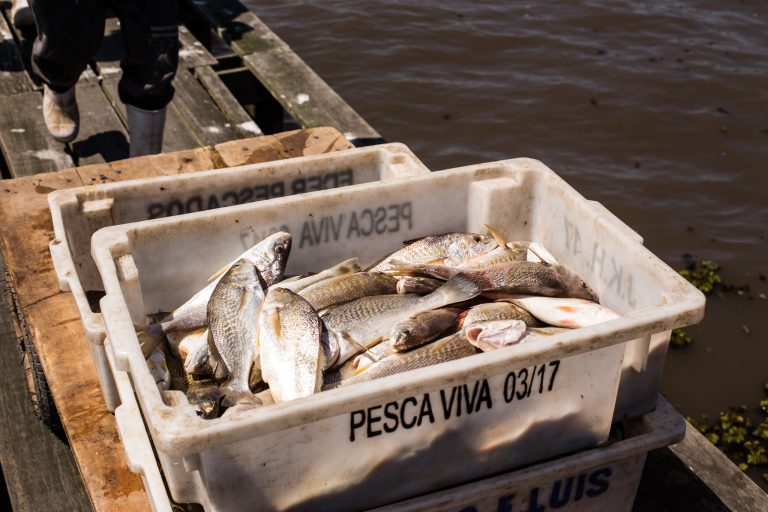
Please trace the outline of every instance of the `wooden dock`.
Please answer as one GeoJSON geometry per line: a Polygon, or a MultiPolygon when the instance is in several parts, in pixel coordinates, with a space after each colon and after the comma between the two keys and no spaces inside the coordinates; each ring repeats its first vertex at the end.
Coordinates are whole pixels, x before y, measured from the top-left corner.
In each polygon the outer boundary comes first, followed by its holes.
{"type": "MultiPolygon", "coordinates": [[[[163,151],[169,152],[213,145],[228,141],[302,127],[330,126],[338,129],[356,146],[382,142],[382,137],[300,59],[282,40],[237,0],[181,1],[184,23],[180,28],[180,62],[175,82],[176,94],[168,110],[163,151]],[[241,91],[229,86],[237,81],[241,91]]],[[[41,113],[41,84],[29,73],[29,53],[35,32],[29,27],[18,29],[10,25],[7,7],[0,18],[0,166],[8,178],[127,158],[128,140],[125,110],[117,95],[117,85],[121,75],[120,63],[124,50],[118,21],[113,17],[107,20],[103,45],[92,64],[83,74],[76,89],[81,115],[81,129],[78,138],[70,144],[57,143],[45,130],[41,113]]]]}
{"type": "MultiPolygon", "coordinates": [[[[0,459],[12,505],[15,511],[61,510],[136,511],[151,510],[140,478],[128,469],[113,417],[105,407],[79,316],[71,295],[60,291],[47,246],[53,235],[46,194],[55,189],[141,177],[174,174],[319,153],[382,142],[382,137],[298,57],[288,46],[238,0],[183,0],[180,63],[175,85],[177,93],[168,110],[163,154],[127,160],[128,143],[125,110],[118,98],[119,62],[124,50],[116,19],[108,19],[102,48],[78,84],[78,101],[81,111],[81,131],[74,143],[62,144],[50,138],[44,126],[41,111],[42,87],[29,72],[29,52],[34,32],[9,25],[9,2],[0,5],[0,170],[7,180],[0,188],[0,270],[9,277],[1,283],[0,300],[7,313],[0,312],[0,410],[5,418],[0,424],[0,459]],[[54,398],[59,411],[48,409],[43,399],[37,407],[55,429],[51,431],[36,418],[26,389],[35,382],[54,398]]],[[[764,494],[698,434],[691,431],[680,445],[651,453],[634,510],[680,510],[680,506],[695,504],[698,510],[767,510],[764,494]],[[658,498],[674,494],[677,500],[658,498]]]]}

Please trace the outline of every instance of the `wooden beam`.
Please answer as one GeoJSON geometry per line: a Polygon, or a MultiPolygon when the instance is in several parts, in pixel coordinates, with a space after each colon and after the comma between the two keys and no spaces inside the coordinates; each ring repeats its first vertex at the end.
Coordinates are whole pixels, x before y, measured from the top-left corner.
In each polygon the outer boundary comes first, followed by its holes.
{"type": "Polygon", "coordinates": [[[225,116],[233,125],[239,133],[241,137],[250,137],[262,135],[262,131],[238,101],[216,73],[210,66],[202,66],[194,69],[194,74],[225,116]]]}
{"type": "MultiPolygon", "coordinates": [[[[105,76],[121,72],[120,62],[126,55],[118,18],[112,17],[105,19],[105,29],[103,42],[95,57],[96,65],[100,75],[105,76]]],[[[179,25],[179,40],[180,44],[179,57],[179,68],[193,68],[201,66],[217,65],[218,61],[194,36],[185,26],[179,25]]]]}
{"type": "Polygon", "coordinates": [[[180,47],[179,54],[180,66],[191,68],[195,68],[203,66],[210,66],[218,64],[218,60],[208,51],[202,43],[198,41],[192,33],[185,27],[185,26],[179,25],[179,35],[180,47]]]}
{"type": "Polygon", "coordinates": [[[235,139],[242,138],[241,132],[230,122],[201,85],[186,69],[179,69],[174,84],[177,89],[171,106],[184,118],[187,126],[201,145],[212,145],[235,139]]]}
{"type": "Polygon", "coordinates": [[[754,482],[709,441],[694,427],[686,421],[686,432],[683,441],[669,448],[707,487],[709,487],[730,510],[762,512],[768,510],[768,495],[754,482]]]}
{"type": "Polygon", "coordinates": [[[0,95],[8,95],[31,91],[35,88],[34,84],[26,71],[20,50],[1,11],[0,14],[0,95]]]}
{"type": "Polygon", "coordinates": [[[4,277],[6,270],[5,263],[0,256],[0,413],[4,419],[0,424],[0,459],[10,499],[15,512],[36,512],[41,510],[82,511],[91,510],[91,506],[71,450],[41,423],[33,411],[25,383],[25,375],[20,362],[17,336],[9,314],[9,300],[4,277]]]}
{"type": "Polygon", "coordinates": [[[304,127],[319,126],[333,126],[343,133],[348,139],[362,143],[383,141],[381,136],[334,91],[283,41],[273,32],[252,12],[238,0],[187,0],[188,4],[197,10],[242,58],[245,64],[291,116],[304,127]]]}
{"type": "Polygon", "coordinates": [[[74,165],[71,156],[67,154],[65,145],[52,138],[45,127],[42,112],[42,96],[39,92],[33,91],[7,96],[0,96],[0,149],[12,175],[18,177],[67,168],[74,165]]]}

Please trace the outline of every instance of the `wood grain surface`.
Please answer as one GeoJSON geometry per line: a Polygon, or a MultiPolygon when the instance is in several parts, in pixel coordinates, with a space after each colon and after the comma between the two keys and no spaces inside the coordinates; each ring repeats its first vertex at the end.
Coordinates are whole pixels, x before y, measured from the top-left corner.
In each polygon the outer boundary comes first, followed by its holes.
{"type": "MultiPolygon", "coordinates": [[[[351,146],[337,130],[330,128],[317,128],[229,142],[220,145],[94,165],[3,181],[0,188],[0,249],[6,259],[12,285],[17,296],[30,334],[37,349],[71,447],[94,509],[101,511],[150,510],[140,478],[129,471],[117,433],[114,417],[106,410],[77,309],[70,293],[60,291],[48,248],[53,233],[46,195],[53,190],[142,177],[177,174],[254,162],[280,159],[350,148],[351,146]]],[[[35,492],[20,482],[22,494],[35,492]]]]}

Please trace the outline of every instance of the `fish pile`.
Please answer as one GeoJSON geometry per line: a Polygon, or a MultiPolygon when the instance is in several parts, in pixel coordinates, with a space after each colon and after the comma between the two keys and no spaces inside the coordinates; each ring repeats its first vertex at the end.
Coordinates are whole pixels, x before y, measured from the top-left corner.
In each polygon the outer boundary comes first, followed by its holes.
{"type": "Polygon", "coordinates": [[[140,335],[143,350],[160,390],[182,390],[199,415],[206,419],[218,417],[229,408],[249,408],[311,396],[315,393],[542,338],[571,329],[619,318],[618,314],[599,304],[597,295],[580,277],[562,265],[540,244],[524,241],[508,242],[487,226],[490,234],[454,232],[405,242],[404,247],[362,271],[356,257],[315,274],[285,278],[284,273],[291,248],[291,235],[282,231],[267,237],[215,274],[207,286],[170,314],[164,315],[140,335]]]}

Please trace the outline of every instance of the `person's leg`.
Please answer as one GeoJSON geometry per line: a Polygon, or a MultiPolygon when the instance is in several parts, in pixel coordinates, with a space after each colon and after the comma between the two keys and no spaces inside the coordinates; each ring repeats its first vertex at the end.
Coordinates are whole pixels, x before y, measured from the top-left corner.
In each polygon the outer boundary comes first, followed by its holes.
{"type": "Polygon", "coordinates": [[[176,0],[111,0],[110,4],[121,22],[121,29],[127,55],[121,64],[123,73],[118,89],[121,101],[126,104],[130,136],[130,156],[158,153],[161,151],[166,106],[172,99],[174,92],[172,82],[177,69],[179,45],[178,38],[178,13],[176,0]]]}
{"type": "Polygon", "coordinates": [[[103,36],[104,24],[104,7],[100,0],[30,0],[37,28],[37,36],[33,45],[32,60],[32,71],[44,82],[43,113],[46,125],[54,138],[63,142],[69,142],[76,137],[79,127],[79,116],[75,94],[75,84],[88,62],[98,50],[103,36]]]}

